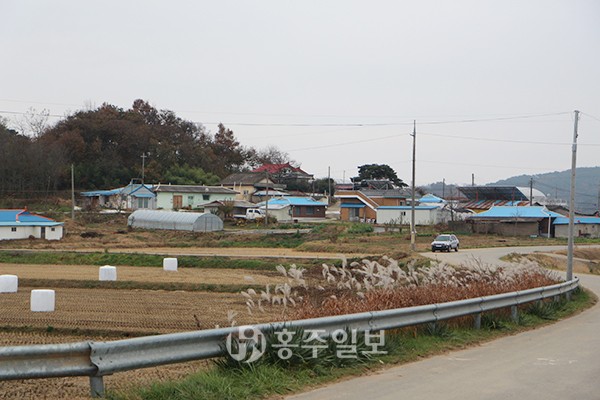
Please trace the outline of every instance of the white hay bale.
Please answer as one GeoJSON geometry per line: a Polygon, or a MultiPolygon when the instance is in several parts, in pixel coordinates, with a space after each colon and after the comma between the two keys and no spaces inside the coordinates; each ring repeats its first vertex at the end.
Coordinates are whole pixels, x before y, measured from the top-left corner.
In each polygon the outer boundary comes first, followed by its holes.
{"type": "Polygon", "coordinates": [[[55,291],[47,289],[40,289],[36,290],[31,290],[31,312],[53,312],[55,309],[55,291]]]}
{"type": "Polygon", "coordinates": [[[10,275],[6,274],[8,275],[0,275],[0,293],[16,293],[18,290],[18,277],[15,275],[10,275]]]}
{"type": "Polygon", "coordinates": [[[163,261],[163,270],[168,271],[177,271],[178,267],[178,262],[177,258],[164,258],[163,261]]]}
{"type": "Polygon", "coordinates": [[[99,268],[99,280],[102,281],[116,281],[117,279],[117,268],[113,266],[109,266],[107,265],[99,268]]]}

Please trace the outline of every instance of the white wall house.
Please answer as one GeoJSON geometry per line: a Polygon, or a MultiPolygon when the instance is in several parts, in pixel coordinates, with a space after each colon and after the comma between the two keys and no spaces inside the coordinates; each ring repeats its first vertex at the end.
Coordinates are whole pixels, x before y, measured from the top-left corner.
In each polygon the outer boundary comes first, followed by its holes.
{"type": "Polygon", "coordinates": [[[237,192],[230,189],[218,186],[181,185],[163,185],[159,184],[153,188],[156,195],[156,206],[158,209],[171,210],[176,210],[184,208],[195,209],[202,208],[203,205],[217,201],[234,200],[237,192]]]}
{"type": "Polygon", "coordinates": [[[26,239],[33,237],[38,239],[55,240],[60,240],[63,236],[63,223],[57,222],[49,218],[30,213],[26,210],[0,210],[0,240],[9,240],[26,239]]]}
{"type": "MultiPolygon", "coordinates": [[[[411,220],[411,206],[381,206],[377,208],[377,216],[376,223],[381,224],[391,223],[400,224],[410,224],[411,220]]],[[[434,225],[440,223],[444,223],[450,221],[450,211],[436,206],[415,206],[415,225],[434,225]]]]}

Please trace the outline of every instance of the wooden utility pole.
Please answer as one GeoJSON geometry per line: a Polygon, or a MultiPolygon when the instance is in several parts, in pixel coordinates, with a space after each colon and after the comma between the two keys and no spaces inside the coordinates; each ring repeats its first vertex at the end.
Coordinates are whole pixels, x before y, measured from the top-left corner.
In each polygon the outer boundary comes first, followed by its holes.
{"type": "Polygon", "coordinates": [[[330,169],[330,165],[328,168],[328,205],[331,205],[331,186],[330,169]]]}
{"type": "Polygon", "coordinates": [[[412,163],[412,169],[411,200],[411,251],[416,251],[416,235],[415,212],[415,180],[416,174],[415,169],[416,161],[415,163],[416,155],[416,120],[414,120],[413,129],[413,134],[411,135],[413,138],[412,163]]]}
{"type": "Polygon", "coordinates": [[[573,264],[574,230],[575,199],[576,166],[577,143],[578,131],[579,110],[575,110],[573,141],[572,146],[572,155],[571,178],[569,212],[568,246],[568,254],[566,280],[569,281],[573,279],[573,264]]]}

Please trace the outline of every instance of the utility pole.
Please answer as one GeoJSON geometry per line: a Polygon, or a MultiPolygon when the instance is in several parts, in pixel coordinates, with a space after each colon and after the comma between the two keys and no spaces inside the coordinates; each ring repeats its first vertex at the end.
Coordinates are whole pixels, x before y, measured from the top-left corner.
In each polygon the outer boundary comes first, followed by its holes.
{"type": "Polygon", "coordinates": [[[416,236],[415,213],[415,178],[416,176],[415,171],[416,147],[416,120],[414,120],[413,129],[413,134],[411,135],[413,138],[412,163],[412,167],[411,202],[411,251],[416,252],[416,236]]]}
{"type": "Polygon", "coordinates": [[[74,164],[72,164],[71,167],[71,194],[72,206],[71,217],[74,222],[75,219],[75,206],[76,208],[75,200],[74,181],[74,164]]]}
{"type": "Polygon", "coordinates": [[[574,236],[574,225],[575,203],[575,193],[576,171],[576,165],[577,143],[578,131],[579,111],[575,110],[573,141],[572,146],[572,155],[571,178],[569,212],[568,254],[567,265],[566,280],[569,281],[573,279],[573,258],[574,236]]]}
{"type": "Polygon", "coordinates": [[[476,174],[472,173],[472,185],[474,188],[475,184],[475,175],[476,174]]]}
{"type": "Polygon", "coordinates": [[[142,170],[141,183],[144,184],[145,166],[145,159],[147,156],[145,152],[144,152],[141,157],[142,159],[142,170]]]}
{"type": "Polygon", "coordinates": [[[442,185],[442,198],[445,199],[445,178],[443,178],[442,185]]]}
{"type": "Polygon", "coordinates": [[[330,165],[328,168],[328,205],[331,205],[331,186],[330,169],[330,165]]]}
{"type": "Polygon", "coordinates": [[[269,191],[269,182],[268,184],[269,176],[268,171],[265,171],[266,183],[266,192],[265,215],[265,221],[264,223],[265,227],[268,226],[268,211],[269,191]]]}
{"type": "Polygon", "coordinates": [[[530,180],[530,191],[529,202],[529,206],[532,206],[533,200],[533,177],[531,177],[530,180]]]}

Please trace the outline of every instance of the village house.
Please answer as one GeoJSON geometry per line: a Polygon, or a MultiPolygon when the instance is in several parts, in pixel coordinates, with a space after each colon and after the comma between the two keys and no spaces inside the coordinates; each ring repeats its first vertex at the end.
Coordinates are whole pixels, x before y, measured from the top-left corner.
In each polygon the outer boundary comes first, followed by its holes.
{"type": "Polygon", "coordinates": [[[264,202],[257,204],[257,207],[263,210],[268,210],[268,215],[276,218],[278,222],[288,222],[307,219],[324,219],[326,215],[327,204],[313,199],[309,197],[291,197],[287,197],[270,199],[264,202]]]}
{"type": "Polygon", "coordinates": [[[131,182],[127,186],[109,190],[101,190],[82,192],[80,194],[83,199],[83,208],[88,209],[92,209],[103,208],[125,210],[148,209],[152,209],[156,208],[156,196],[151,185],[131,182]]]}
{"type": "MultiPolygon", "coordinates": [[[[596,217],[586,217],[574,216],[574,236],[577,237],[600,238],[600,218],[596,217]]],[[[559,217],[554,220],[553,224],[555,231],[555,237],[560,238],[569,238],[569,217],[559,217]]]]}
{"type": "Polygon", "coordinates": [[[51,240],[60,240],[63,236],[63,228],[64,224],[43,216],[31,213],[25,209],[7,209],[5,210],[0,210],[0,240],[11,240],[32,238],[51,240]]]}
{"type": "Polygon", "coordinates": [[[234,200],[238,192],[221,186],[184,185],[165,185],[159,184],[154,187],[154,191],[156,195],[156,208],[168,210],[188,209],[200,209],[206,204],[216,201],[223,201],[234,200]]]}
{"type": "Polygon", "coordinates": [[[242,172],[238,173],[235,173],[228,176],[220,182],[220,185],[226,188],[237,192],[234,200],[252,201],[253,195],[257,192],[268,188],[271,190],[282,189],[284,185],[276,185],[273,180],[267,177],[265,173],[249,172],[242,172]]]}
{"type": "Polygon", "coordinates": [[[365,190],[345,190],[336,192],[334,197],[340,200],[340,219],[344,221],[352,221],[375,222],[377,219],[377,209],[382,206],[387,207],[396,207],[405,206],[407,202],[407,195],[406,191],[400,189],[378,190],[367,189],[365,190]]]}
{"type": "Polygon", "coordinates": [[[550,211],[546,207],[540,206],[495,206],[486,211],[469,216],[466,221],[472,225],[472,230],[474,233],[495,234],[506,236],[539,236],[554,237],[554,227],[553,222],[558,218],[563,217],[560,214],[550,211]]]}

